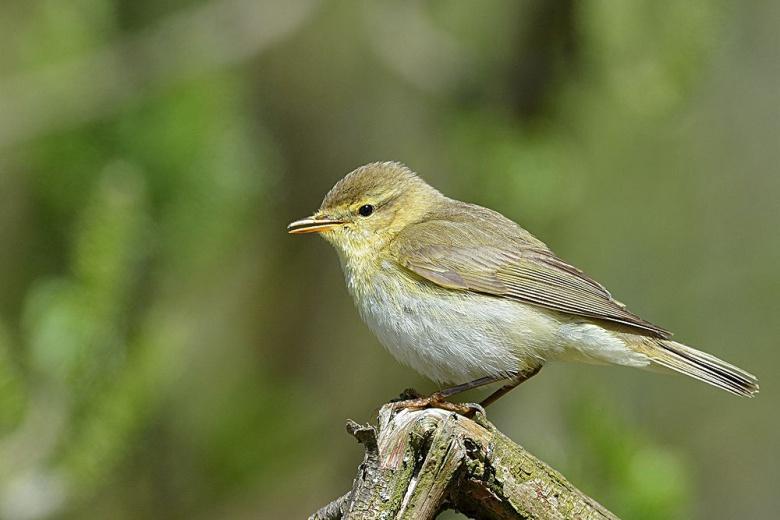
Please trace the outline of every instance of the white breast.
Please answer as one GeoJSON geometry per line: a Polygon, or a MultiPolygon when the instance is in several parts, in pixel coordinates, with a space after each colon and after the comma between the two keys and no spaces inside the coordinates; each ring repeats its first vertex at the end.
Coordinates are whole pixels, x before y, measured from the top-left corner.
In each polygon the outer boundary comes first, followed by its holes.
{"type": "Polygon", "coordinates": [[[531,306],[487,296],[428,287],[430,291],[411,294],[401,280],[404,275],[393,265],[385,264],[379,272],[369,279],[364,278],[361,272],[344,263],[346,281],[362,317],[381,342],[395,358],[433,380],[442,383],[462,383],[486,376],[509,375],[531,362],[548,357],[559,324],[551,315],[531,306]]]}

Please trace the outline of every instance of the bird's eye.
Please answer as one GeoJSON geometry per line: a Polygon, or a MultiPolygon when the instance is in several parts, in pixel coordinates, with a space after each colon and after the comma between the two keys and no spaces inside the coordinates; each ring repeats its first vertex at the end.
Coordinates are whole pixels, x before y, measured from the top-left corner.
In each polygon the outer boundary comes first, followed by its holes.
{"type": "Polygon", "coordinates": [[[358,212],[361,216],[366,217],[370,216],[373,212],[374,208],[371,204],[367,204],[362,206],[358,209],[358,212]]]}

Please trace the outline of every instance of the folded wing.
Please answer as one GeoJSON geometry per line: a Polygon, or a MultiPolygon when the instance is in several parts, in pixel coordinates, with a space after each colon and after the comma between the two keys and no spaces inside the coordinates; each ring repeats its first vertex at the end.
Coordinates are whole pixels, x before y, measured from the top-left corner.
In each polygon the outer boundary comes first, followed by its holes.
{"type": "Polygon", "coordinates": [[[633,328],[635,332],[661,338],[671,337],[669,332],[642,319],[629,311],[601,285],[576,268],[559,259],[540,242],[527,240],[528,234],[518,226],[516,236],[504,228],[498,237],[488,234],[478,223],[432,220],[410,226],[398,235],[390,246],[390,250],[397,262],[414,273],[437,285],[451,289],[469,291],[525,302],[569,314],[613,322],[633,328]]]}

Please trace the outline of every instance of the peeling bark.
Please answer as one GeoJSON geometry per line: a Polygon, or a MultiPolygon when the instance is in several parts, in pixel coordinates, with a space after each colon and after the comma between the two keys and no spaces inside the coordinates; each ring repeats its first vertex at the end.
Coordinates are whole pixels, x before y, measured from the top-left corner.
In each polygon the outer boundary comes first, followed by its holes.
{"type": "Polygon", "coordinates": [[[365,446],[364,460],[360,465],[351,491],[316,512],[309,520],[432,519],[445,509],[453,509],[477,520],[500,519],[539,519],[618,520],[615,516],[591,498],[579,491],[560,474],[513,442],[499,431],[479,412],[473,419],[435,408],[422,410],[394,409],[391,403],[381,408],[377,427],[348,422],[347,430],[365,446]]]}

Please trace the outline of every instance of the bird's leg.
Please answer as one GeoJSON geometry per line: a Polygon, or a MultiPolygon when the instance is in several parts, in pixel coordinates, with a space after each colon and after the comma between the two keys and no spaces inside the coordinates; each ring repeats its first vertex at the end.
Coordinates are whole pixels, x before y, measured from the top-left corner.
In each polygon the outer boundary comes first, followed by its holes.
{"type": "Polygon", "coordinates": [[[473,416],[476,411],[483,411],[480,405],[465,403],[452,403],[445,400],[459,393],[506,379],[499,376],[487,376],[473,381],[451,387],[435,392],[428,396],[421,396],[415,391],[411,389],[406,389],[401,396],[402,400],[395,402],[393,406],[397,409],[415,409],[438,408],[457,413],[468,417],[473,416]],[[415,395],[416,397],[408,398],[415,395]]]}
{"type": "Polygon", "coordinates": [[[439,394],[440,398],[445,399],[466,391],[500,381],[505,378],[498,376],[486,376],[472,381],[451,387],[435,392],[435,394],[439,394]]]}
{"type": "Polygon", "coordinates": [[[529,379],[538,373],[541,369],[541,364],[532,366],[528,369],[519,372],[506,384],[498,389],[483,400],[480,404],[483,408],[485,408],[516,387],[529,379]]]}

